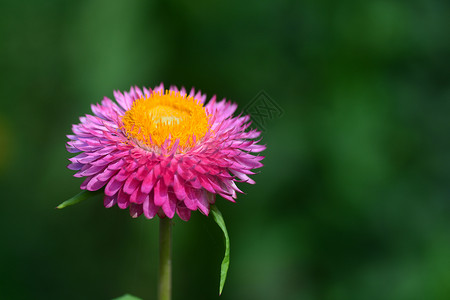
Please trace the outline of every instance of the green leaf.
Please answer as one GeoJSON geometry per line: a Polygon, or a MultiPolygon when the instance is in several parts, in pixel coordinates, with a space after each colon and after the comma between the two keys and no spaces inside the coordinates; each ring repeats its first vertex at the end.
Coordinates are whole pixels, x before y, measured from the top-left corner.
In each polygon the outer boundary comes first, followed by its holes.
{"type": "Polygon", "coordinates": [[[214,220],[218,225],[220,227],[224,234],[225,248],[225,253],[221,266],[220,282],[219,295],[221,295],[225,282],[229,266],[230,256],[230,243],[229,238],[224,220],[222,215],[218,208],[214,205],[212,205],[211,210],[214,220]]]}
{"type": "Polygon", "coordinates": [[[68,200],[65,201],[57,206],[56,208],[59,209],[65,208],[65,207],[73,205],[83,201],[89,198],[91,198],[99,194],[103,193],[103,189],[96,191],[93,192],[85,190],[76,195],[68,200]]]}
{"type": "Polygon", "coordinates": [[[142,299],[129,294],[126,294],[122,296],[117,298],[111,299],[114,300],[142,300],[142,299]]]}

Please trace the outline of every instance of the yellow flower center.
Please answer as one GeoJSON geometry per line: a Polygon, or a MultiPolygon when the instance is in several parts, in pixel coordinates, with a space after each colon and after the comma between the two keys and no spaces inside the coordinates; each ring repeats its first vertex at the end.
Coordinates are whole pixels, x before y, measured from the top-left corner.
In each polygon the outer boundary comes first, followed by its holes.
{"type": "Polygon", "coordinates": [[[194,145],[194,136],[197,141],[204,137],[209,128],[208,121],[208,117],[202,103],[187,95],[182,96],[179,92],[171,91],[167,91],[163,94],[162,92],[154,92],[147,98],[142,97],[134,101],[132,107],[126,112],[122,118],[123,126],[122,128],[128,137],[134,140],[143,146],[151,146],[155,145],[160,146],[170,137],[170,146],[178,139],[181,147],[189,147],[194,145]]]}

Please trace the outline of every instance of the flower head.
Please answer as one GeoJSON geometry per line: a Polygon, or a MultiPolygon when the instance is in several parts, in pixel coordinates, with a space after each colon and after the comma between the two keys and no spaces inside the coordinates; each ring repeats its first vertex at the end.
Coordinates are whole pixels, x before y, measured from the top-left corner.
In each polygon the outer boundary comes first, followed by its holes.
{"type": "Polygon", "coordinates": [[[131,217],[137,217],[142,214],[151,219],[157,214],[161,217],[173,218],[175,212],[184,220],[188,220],[192,211],[199,210],[207,216],[217,194],[233,202],[236,197],[236,192],[243,192],[237,187],[235,182],[255,183],[248,175],[253,174],[252,169],[261,167],[263,157],[250,154],[263,151],[266,147],[255,140],[261,133],[255,130],[246,130],[250,127],[249,116],[232,117],[237,105],[225,100],[217,101],[215,96],[205,105],[206,96],[192,89],[188,95],[184,88],[178,90],[175,86],[166,91],[162,84],[152,89],[132,87],[129,92],[114,92],[116,103],[105,97],[101,103],[91,106],[93,114],[80,118],[80,123],[72,126],[73,134],[68,136],[67,150],[72,153],[82,152],[70,160],[69,169],[78,170],[74,177],[86,177],[80,189],[94,191],[104,188],[104,206],[110,207],[116,204],[122,209],[130,208],[131,217]]]}

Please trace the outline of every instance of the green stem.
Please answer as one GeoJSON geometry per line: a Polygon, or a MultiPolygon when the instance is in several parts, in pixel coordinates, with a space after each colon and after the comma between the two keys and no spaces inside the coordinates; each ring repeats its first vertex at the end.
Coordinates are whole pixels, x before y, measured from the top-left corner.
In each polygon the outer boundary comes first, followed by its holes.
{"type": "Polygon", "coordinates": [[[167,217],[163,218],[160,218],[159,241],[160,245],[159,254],[159,275],[158,296],[158,300],[171,300],[171,267],[172,263],[171,258],[172,228],[172,220],[167,217]]]}

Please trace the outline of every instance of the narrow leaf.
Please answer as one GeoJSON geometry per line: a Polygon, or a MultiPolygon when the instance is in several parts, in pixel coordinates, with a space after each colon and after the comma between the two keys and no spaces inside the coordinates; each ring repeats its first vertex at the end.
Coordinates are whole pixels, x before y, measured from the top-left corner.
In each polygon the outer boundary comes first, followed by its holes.
{"type": "Polygon", "coordinates": [[[221,295],[225,282],[229,266],[230,258],[230,243],[229,238],[224,220],[222,215],[218,208],[214,205],[211,206],[211,211],[215,222],[216,222],[223,232],[224,236],[225,246],[225,253],[221,266],[220,282],[219,295],[221,295]]]}
{"type": "Polygon", "coordinates": [[[103,190],[95,191],[94,192],[83,190],[85,191],[83,191],[71,198],[58,205],[56,208],[59,209],[65,208],[65,207],[73,205],[83,201],[87,199],[95,196],[99,194],[103,193],[103,190]]]}
{"type": "Polygon", "coordinates": [[[129,294],[126,294],[122,296],[117,298],[111,299],[114,300],[142,300],[142,299],[129,294]]]}

